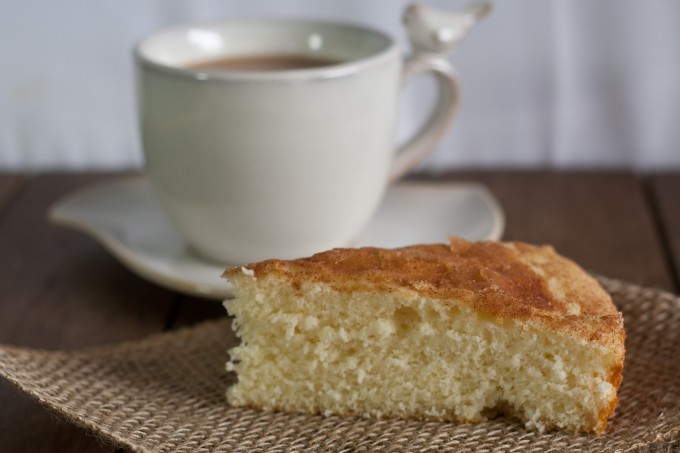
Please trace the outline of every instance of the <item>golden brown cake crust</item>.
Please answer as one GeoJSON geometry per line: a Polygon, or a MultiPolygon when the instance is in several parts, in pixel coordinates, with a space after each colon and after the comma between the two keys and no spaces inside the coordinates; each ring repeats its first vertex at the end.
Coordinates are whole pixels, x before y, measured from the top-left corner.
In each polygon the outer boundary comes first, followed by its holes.
{"type": "MultiPolygon", "coordinates": [[[[271,275],[288,280],[295,287],[309,281],[327,284],[339,291],[414,291],[420,295],[432,298],[443,304],[461,304],[494,316],[500,322],[505,319],[540,324],[576,335],[601,344],[623,354],[624,331],[622,318],[608,295],[597,282],[573,262],[559,255],[549,246],[535,246],[518,242],[469,242],[452,236],[449,244],[417,245],[395,249],[364,248],[352,249],[335,249],[297,260],[270,260],[244,266],[258,277],[271,275]]],[[[231,268],[224,273],[227,278],[242,272],[241,268],[231,268]]]]}

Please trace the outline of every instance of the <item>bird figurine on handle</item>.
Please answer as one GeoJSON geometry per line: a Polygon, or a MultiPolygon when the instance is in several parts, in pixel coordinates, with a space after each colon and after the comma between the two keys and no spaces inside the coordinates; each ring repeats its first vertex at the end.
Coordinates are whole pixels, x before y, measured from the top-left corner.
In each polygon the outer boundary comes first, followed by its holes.
{"type": "Polygon", "coordinates": [[[404,24],[415,52],[422,52],[446,54],[455,49],[473,26],[490,13],[493,7],[490,1],[476,1],[461,9],[454,11],[443,11],[432,9],[421,4],[413,4],[405,12],[403,18],[404,24]]]}
{"type": "Polygon", "coordinates": [[[456,48],[474,25],[491,12],[492,4],[488,1],[476,1],[457,11],[439,11],[420,4],[414,4],[408,7],[403,16],[403,21],[412,46],[412,51],[404,60],[402,84],[405,84],[416,75],[428,72],[434,73],[438,89],[437,100],[425,127],[421,128],[403,145],[398,149],[389,180],[394,181],[411,169],[433,150],[454,119],[459,106],[460,92],[457,75],[448,58],[448,54],[456,48]]]}

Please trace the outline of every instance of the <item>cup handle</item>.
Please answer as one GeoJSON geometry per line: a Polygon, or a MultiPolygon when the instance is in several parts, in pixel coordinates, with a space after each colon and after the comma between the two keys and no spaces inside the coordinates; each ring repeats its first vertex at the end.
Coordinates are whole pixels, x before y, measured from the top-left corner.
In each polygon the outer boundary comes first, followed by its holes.
{"type": "Polygon", "coordinates": [[[458,11],[439,11],[417,4],[409,6],[404,14],[403,20],[413,48],[412,53],[405,59],[402,74],[402,86],[416,75],[430,71],[436,76],[438,95],[436,104],[426,123],[403,145],[397,149],[390,173],[390,182],[394,182],[405,174],[430,153],[440,141],[453,120],[458,109],[460,93],[458,80],[454,69],[448,60],[448,55],[462,40],[469,30],[474,25],[491,11],[492,5],[487,1],[477,1],[458,11]]]}

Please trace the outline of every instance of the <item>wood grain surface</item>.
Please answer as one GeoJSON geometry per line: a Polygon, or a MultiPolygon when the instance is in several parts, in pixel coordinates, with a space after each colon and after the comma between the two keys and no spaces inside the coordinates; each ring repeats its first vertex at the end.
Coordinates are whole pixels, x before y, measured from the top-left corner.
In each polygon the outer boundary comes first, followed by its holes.
{"type": "MultiPolygon", "coordinates": [[[[225,316],[223,307],[217,302],[180,295],[153,285],[132,273],[116,261],[95,241],[76,231],[50,225],[45,219],[46,210],[59,197],[82,186],[117,176],[109,174],[54,174],[32,176],[0,174],[0,343],[49,349],[71,349],[138,339],[151,334],[225,316]]],[[[553,244],[558,251],[578,262],[590,271],[644,285],[679,291],[678,261],[680,254],[680,174],[642,176],[624,172],[487,171],[483,172],[460,172],[443,175],[416,175],[414,179],[470,180],[485,183],[500,202],[505,212],[507,224],[504,239],[553,244]]],[[[103,444],[91,434],[60,420],[0,379],[0,452],[78,451],[109,452],[117,450],[115,446],[103,444]]]]}
{"type": "Polygon", "coordinates": [[[666,254],[666,260],[672,273],[676,292],[680,292],[680,174],[665,174],[663,175],[655,175],[650,177],[650,192],[649,194],[650,204],[655,213],[660,237],[663,243],[666,254]]]}
{"type": "Polygon", "coordinates": [[[26,179],[26,176],[20,175],[0,174],[0,219],[2,214],[7,206],[15,196],[22,186],[26,179]]]}

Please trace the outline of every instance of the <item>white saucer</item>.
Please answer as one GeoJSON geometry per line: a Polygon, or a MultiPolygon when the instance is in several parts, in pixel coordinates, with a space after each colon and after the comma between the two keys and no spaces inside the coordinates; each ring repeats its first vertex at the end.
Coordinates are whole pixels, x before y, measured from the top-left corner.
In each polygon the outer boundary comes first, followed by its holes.
{"type": "MultiPolygon", "coordinates": [[[[183,293],[221,300],[231,296],[232,291],[230,283],[220,277],[226,265],[206,261],[191,252],[180,235],[170,223],[158,203],[147,180],[142,177],[134,177],[87,187],[65,197],[51,207],[48,216],[53,223],[78,229],[92,236],[133,272],[158,284],[183,293]]],[[[504,230],[504,215],[497,201],[484,186],[474,183],[443,183],[399,182],[388,189],[384,201],[370,224],[351,245],[362,246],[397,247],[412,244],[446,242],[449,235],[455,235],[470,240],[498,240],[504,230]]]]}

